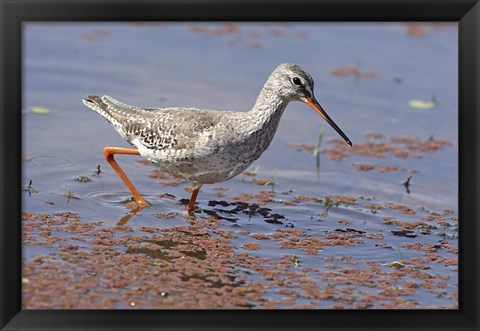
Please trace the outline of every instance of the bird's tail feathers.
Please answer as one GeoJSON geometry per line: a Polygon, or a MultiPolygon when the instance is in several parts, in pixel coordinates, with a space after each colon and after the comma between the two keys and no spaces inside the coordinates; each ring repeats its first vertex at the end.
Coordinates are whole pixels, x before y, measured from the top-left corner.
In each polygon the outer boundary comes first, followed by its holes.
{"type": "Polygon", "coordinates": [[[89,95],[84,99],[82,100],[85,105],[90,108],[94,110],[108,120],[111,124],[115,126],[119,126],[128,118],[127,113],[121,103],[114,99],[106,95],[102,97],[95,95],[89,95]]]}

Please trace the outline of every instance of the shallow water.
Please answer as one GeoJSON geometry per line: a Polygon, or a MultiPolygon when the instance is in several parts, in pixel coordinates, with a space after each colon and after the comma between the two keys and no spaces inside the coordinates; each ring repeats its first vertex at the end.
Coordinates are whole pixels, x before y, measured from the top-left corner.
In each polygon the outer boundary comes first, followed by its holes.
{"type": "MultiPolygon", "coordinates": [[[[233,283],[215,283],[218,288],[238,289],[234,297],[244,300],[233,307],[330,308],[456,308],[457,277],[458,181],[458,62],[456,25],[427,26],[420,37],[410,35],[405,24],[344,24],[328,23],[263,24],[245,23],[232,25],[183,23],[153,24],[28,23],[24,28],[23,131],[23,212],[45,213],[59,224],[45,224],[23,218],[29,240],[24,247],[25,266],[24,307],[82,308],[196,308],[223,308],[224,302],[193,297],[182,306],[174,306],[176,290],[210,284],[207,277],[186,277],[187,271],[173,268],[181,257],[201,268],[198,255],[178,248],[176,230],[191,227],[193,232],[183,239],[214,260],[215,250],[231,250],[227,263],[233,283]],[[130,104],[141,106],[179,106],[244,111],[249,110],[270,72],[281,62],[298,63],[314,77],[316,98],[354,143],[354,154],[334,142],[338,134],[303,103],[291,103],[285,112],[271,146],[249,170],[253,174],[242,174],[227,182],[203,186],[198,198],[196,226],[189,224],[182,199],[189,199],[188,183],[179,183],[172,179],[151,178],[154,167],[139,163],[140,157],[117,156],[120,165],[151,206],[125,220],[131,209],[125,202],[132,196],[103,158],[103,146],[130,147],[105,120],[82,104],[81,99],[88,94],[106,94],[130,104]],[[136,237],[110,245],[126,259],[135,256],[142,260],[142,268],[154,268],[160,252],[173,255],[167,279],[182,279],[165,290],[171,301],[163,302],[140,291],[130,301],[133,284],[127,283],[113,291],[92,279],[90,289],[99,288],[113,301],[86,300],[85,294],[71,293],[78,305],[37,297],[38,289],[58,294],[58,288],[41,280],[34,259],[47,256],[50,263],[73,262],[61,240],[40,244],[37,239],[57,237],[70,244],[72,235],[65,226],[79,218],[83,224],[94,224],[95,231],[116,228],[110,239],[118,237],[116,225],[119,221],[136,237]],[[392,149],[369,157],[355,147],[375,148],[382,144],[409,152],[406,158],[396,157],[392,149]],[[152,240],[152,233],[174,236],[168,240],[177,244],[146,249],[136,247],[152,240]],[[360,72],[374,72],[378,77],[336,76],[331,70],[354,65],[360,72]],[[433,95],[437,102],[433,109],[409,108],[410,99],[430,100],[433,95]],[[217,241],[215,248],[197,242],[196,231],[204,230],[217,241]],[[265,290],[256,294],[255,300],[239,290],[262,283],[265,290]],[[320,167],[311,149],[315,148],[321,126],[324,131],[319,153],[320,167]],[[414,143],[394,142],[391,137],[415,138],[414,143]],[[50,111],[44,114],[33,113],[30,107],[45,107],[50,111]],[[337,161],[332,156],[337,150],[349,155],[337,161]],[[378,168],[368,171],[357,170],[362,163],[378,168]],[[410,175],[409,194],[403,184],[410,175]],[[72,217],[54,213],[74,212],[72,217]],[[377,279],[371,284],[358,279],[377,279]],[[396,166],[387,172],[380,167],[396,166]],[[255,186],[255,180],[269,184],[255,186]],[[399,260],[403,266],[390,265],[399,260]]],[[[70,253],[80,260],[80,252],[98,252],[94,233],[78,232],[85,239],[70,253]]],[[[89,260],[82,260],[77,271],[70,265],[74,288],[82,278],[76,272],[89,260]]],[[[147,288],[152,280],[144,279],[142,284],[147,288]]]]}

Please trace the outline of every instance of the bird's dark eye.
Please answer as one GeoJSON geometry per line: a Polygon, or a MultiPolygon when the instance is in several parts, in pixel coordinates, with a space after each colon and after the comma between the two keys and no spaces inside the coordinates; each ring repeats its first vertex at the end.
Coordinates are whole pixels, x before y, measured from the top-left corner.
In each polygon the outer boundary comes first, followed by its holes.
{"type": "Polygon", "coordinates": [[[301,81],[300,78],[296,77],[295,76],[292,80],[293,84],[301,86],[299,85],[301,85],[301,81]]]}

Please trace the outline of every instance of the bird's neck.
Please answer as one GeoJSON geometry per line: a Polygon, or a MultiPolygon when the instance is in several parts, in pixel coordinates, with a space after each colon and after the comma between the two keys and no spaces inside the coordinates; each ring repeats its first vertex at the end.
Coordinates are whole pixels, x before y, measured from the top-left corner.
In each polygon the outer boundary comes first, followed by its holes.
{"type": "Polygon", "coordinates": [[[250,111],[238,113],[237,121],[231,123],[234,127],[236,134],[234,139],[238,141],[241,146],[249,146],[248,150],[243,154],[244,159],[252,161],[257,159],[268,147],[272,140],[278,127],[280,119],[288,103],[278,92],[270,88],[267,82],[257,99],[255,105],[250,111]]]}
{"type": "Polygon", "coordinates": [[[282,115],[289,101],[280,95],[281,94],[267,82],[267,83],[262,89],[258,97],[254,106],[247,114],[247,115],[252,123],[254,121],[259,128],[260,128],[266,125],[271,126],[271,125],[275,126],[275,130],[282,115]]]}

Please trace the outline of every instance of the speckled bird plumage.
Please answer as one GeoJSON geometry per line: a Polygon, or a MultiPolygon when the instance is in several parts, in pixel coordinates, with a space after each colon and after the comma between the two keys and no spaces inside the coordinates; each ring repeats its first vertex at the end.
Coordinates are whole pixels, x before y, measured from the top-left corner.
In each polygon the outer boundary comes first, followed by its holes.
{"type": "Polygon", "coordinates": [[[305,97],[313,97],[313,78],[296,64],[281,64],[273,71],[261,91],[253,108],[247,112],[220,111],[190,108],[139,108],[122,103],[111,97],[90,95],[82,102],[105,117],[120,134],[125,139],[138,150],[140,154],[164,171],[179,179],[191,181],[196,186],[225,181],[241,173],[260,157],[270,144],[278,127],[279,121],[288,103],[293,100],[306,102],[305,97]],[[291,82],[293,77],[300,79],[302,84],[297,86],[291,82]]]}

